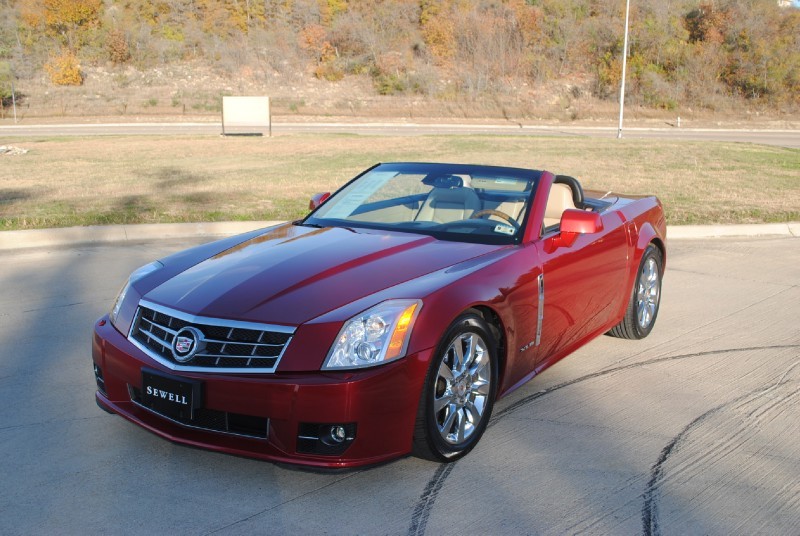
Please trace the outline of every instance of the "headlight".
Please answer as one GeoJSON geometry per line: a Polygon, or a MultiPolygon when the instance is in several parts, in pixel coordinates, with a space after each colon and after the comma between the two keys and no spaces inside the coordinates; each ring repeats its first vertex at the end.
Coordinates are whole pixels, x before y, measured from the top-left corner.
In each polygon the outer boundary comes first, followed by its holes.
{"type": "Polygon", "coordinates": [[[327,356],[322,370],[362,368],[382,364],[405,356],[412,328],[422,304],[421,300],[388,300],[372,308],[345,322],[327,356]]]}
{"type": "Polygon", "coordinates": [[[162,263],[157,260],[137,269],[130,275],[128,280],[120,291],[109,314],[110,319],[113,325],[117,328],[117,319],[126,296],[129,291],[132,284],[153,272],[163,267],[162,263]]]}

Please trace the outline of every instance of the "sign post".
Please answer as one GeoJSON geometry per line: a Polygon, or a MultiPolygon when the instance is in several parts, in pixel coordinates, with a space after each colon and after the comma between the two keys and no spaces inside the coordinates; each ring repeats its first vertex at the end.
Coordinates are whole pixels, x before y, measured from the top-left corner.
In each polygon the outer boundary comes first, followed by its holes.
{"type": "Polygon", "coordinates": [[[222,109],[222,135],[230,135],[259,136],[267,132],[270,137],[272,135],[271,116],[269,97],[263,96],[223,96],[222,109]]]}

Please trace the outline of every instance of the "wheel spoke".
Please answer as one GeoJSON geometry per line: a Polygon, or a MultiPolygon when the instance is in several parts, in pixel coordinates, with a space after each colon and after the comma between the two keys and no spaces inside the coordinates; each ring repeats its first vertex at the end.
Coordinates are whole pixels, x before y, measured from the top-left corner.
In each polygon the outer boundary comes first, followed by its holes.
{"type": "Polygon", "coordinates": [[[443,379],[447,382],[448,388],[454,379],[454,375],[452,370],[450,368],[446,363],[444,359],[440,364],[438,373],[438,377],[443,379]]]}
{"type": "Polygon", "coordinates": [[[475,336],[470,333],[466,339],[466,350],[463,355],[463,360],[460,365],[461,365],[458,371],[460,373],[464,371],[471,365],[475,358],[475,336]]]}
{"type": "Polygon", "coordinates": [[[656,260],[651,259],[650,266],[650,275],[649,279],[653,282],[653,284],[657,283],[659,275],[658,264],[654,261],[656,260]]]}
{"type": "Polygon", "coordinates": [[[480,379],[472,382],[472,392],[484,396],[488,396],[490,393],[490,383],[488,380],[480,379]]]}
{"type": "Polygon", "coordinates": [[[452,393],[448,389],[441,398],[434,398],[434,413],[437,414],[444,408],[449,405],[453,403],[454,398],[452,393]]]}
{"type": "Polygon", "coordinates": [[[463,409],[459,409],[456,413],[457,421],[456,425],[457,427],[457,432],[456,443],[460,443],[464,441],[465,437],[465,432],[467,421],[466,416],[463,409]]]}
{"type": "Polygon", "coordinates": [[[644,267],[643,271],[642,278],[645,282],[649,282],[653,280],[654,273],[653,266],[653,262],[650,258],[644,267]]]}
{"type": "Polygon", "coordinates": [[[441,434],[446,440],[448,435],[449,435],[453,425],[453,422],[459,412],[456,410],[454,405],[451,406],[447,416],[444,420],[442,424],[439,428],[441,434]]]}
{"type": "Polygon", "coordinates": [[[477,426],[482,418],[482,410],[479,410],[473,402],[470,401],[469,400],[465,406],[465,410],[468,411],[472,418],[471,419],[473,426],[477,426]]]}
{"type": "Polygon", "coordinates": [[[486,359],[486,353],[484,349],[480,346],[478,354],[469,369],[469,374],[473,377],[477,377],[481,376],[486,369],[488,364],[488,359],[486,359]]]}
{"type": "Polygon", "coordinates": [[[458,337],[451,345],[454,355],[454,359],[452,369],[456,373],[461,371],[463,367],[464,359],[464,354],[461,337],[458,337]]]}

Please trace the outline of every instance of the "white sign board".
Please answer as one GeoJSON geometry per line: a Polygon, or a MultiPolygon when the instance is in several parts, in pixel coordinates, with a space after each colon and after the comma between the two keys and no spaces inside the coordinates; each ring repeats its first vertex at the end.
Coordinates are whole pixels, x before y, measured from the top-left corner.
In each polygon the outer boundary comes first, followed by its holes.
{"type": "Polygon", "coordinates": [[[271,119],[269,97],[263,96],[223,96],[222,117],[222,125],[223,135],[234,134],[256,134],[271,133],[271,119]]]}

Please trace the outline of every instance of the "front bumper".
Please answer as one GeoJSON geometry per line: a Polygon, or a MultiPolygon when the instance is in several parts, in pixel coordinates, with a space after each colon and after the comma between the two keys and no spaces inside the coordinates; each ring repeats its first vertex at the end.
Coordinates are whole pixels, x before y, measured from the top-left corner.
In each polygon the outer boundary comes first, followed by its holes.
{"type": "Polygon", "coordinates": [[[100,374],[96,396],[98,405],[170,441],[225,453],[280,462],[331,468],[355,467],[383,462],[409,453],[420,394],[429,362],[430,350],[372,369],[331,373],[327,372],[256,374],[184,373],[166,369],[132,344],[105,317],[95,323],[92,350],[96,378],[100,374]],[[143,368],[202,383],[202,406],[191,419],[172,419],[146,408],[141,398],[143,368]],[[322,437],[314,443],[315,430],[323,432],[331,425],[341,425],[347,429],[345,444],[338,445],[322,437]]]}

